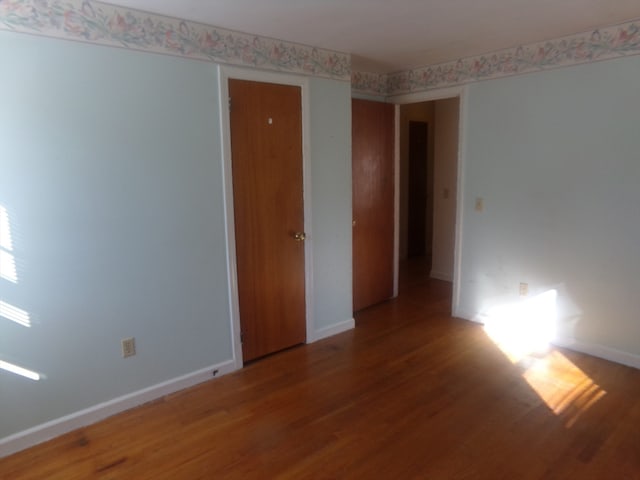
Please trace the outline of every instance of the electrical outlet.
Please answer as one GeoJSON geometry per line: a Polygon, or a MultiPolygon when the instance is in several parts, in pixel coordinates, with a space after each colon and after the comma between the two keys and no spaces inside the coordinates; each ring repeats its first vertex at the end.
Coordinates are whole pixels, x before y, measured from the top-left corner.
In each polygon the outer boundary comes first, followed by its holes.
{"type": "Polygon", "coordinates": [[[519,286],[519,295],[522,296],[527,296],[528,294],[528,284],[523,282],[521,282],[519,286]]]}
{"type": "Polygon", "coordinates": [[[125,359],[127,357],[134,356],[136,353],[135,342],[135,337],[131,337],[129,338],[122,339],[121,345],[122,347],[122,355],[125,359]]]}

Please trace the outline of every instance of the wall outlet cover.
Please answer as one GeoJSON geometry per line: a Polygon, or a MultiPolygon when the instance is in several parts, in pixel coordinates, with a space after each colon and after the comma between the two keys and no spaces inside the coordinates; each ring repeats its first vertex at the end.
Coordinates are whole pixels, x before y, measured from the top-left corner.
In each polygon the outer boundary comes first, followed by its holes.
{"type": "Polygon", "coordinates": [[[121,347],[122,345],[122,354],[123,358],[134,356],[136,353],[135,342],[135,338],[134,337],[130,337],[122,340],[121,347]]]}

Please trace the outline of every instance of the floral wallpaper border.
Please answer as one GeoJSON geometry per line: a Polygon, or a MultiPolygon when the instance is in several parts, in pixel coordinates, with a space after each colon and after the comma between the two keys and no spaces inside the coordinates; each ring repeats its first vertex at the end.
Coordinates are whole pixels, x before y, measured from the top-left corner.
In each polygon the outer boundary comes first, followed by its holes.
{"type": "Polygon", "coordinates": [[[352,90],[359,93],[377,96],[384,96],[388,95],[389,89],[388,80],[389,82],[389,74],[358,71],[353,71],[351,78],[352,90]]]}
{"type": "Polygon", "coordinates": [[[388,96],[453,86],[484,80],[609,59],[640,54],[640,20],[626,23],[548,41],[520,46],[491,53],[405,71],[385,75],[356,72],[352,73],[352,90],[362,93],[388,96]]]}
{"type": "Polygon", "coordinates": [[[87,0],[0,0],[0,29],[152,52],[236,65],[241,65],[349,81],[351,77],[350,55],[254,35],[245,34],[188,21],[138,11],[87,0]]]}
{"type": "Polygon", "coordinates": [[[185,57],[216,62],[351,81],[353,92],[378,96],[388,96],[460,85],[472,82],[631,55],[640,54],[640,20],[548,41],[531,44],[458,60],[390,74],[351,71],[350,55],[346,54],[268,38],[226,30],[198,23],[128,9],[90,0],[0,0],[0,29],[185,57]]]}

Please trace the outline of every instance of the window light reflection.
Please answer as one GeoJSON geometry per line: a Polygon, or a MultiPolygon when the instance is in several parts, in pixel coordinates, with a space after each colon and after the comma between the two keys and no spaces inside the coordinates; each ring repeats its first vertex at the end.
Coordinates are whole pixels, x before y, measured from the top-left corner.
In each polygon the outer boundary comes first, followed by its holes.
{"type": "Polygon", "coordinates": [[[10,226],[9,221],[9,215],[7,210],[4,206],[0,205],[0,248],[10,251],[13,250],[11,234],[10,226]]]}
{"type": "Polygon", "coordinates": [[[543,353],[548,350],[550,342],[554,339],[557,317],[556,308],[557,292],[554,288],[523,302],[496,306],[490,309],[483,319],[484,329],[490,337],[513,362],[517,362],[526,356],[533,353],[543,353]]]}
{"type": "Polygon", "coordinates": [[[36,381],[40,380],[41,377],[40,374],[22,367],[15,365],[11,363],[0,360],[0,369],[7,371],[26,378],[36,381]]]}
{"type": "Polygon", "coordinates": [[[607,393],[584,372],[560,352],[550,346],[555,336],[557,319],[557,290],[549,290],[524,302],[497,306],[491,309],[483,316],[484,330],[489,337],[511,362],[523,369],[522,377],[537,394],[556,415],[563,416],[567,428],[572,427],[578,419],[607,393]]]}
{"type": "Polygon", "coordinates": [[[535,360],[530,367],[524,371],[523,377],[531,387],[545,402],[550,409],[557,415],[564,414],[566,418],[566,426],[570,427],[574,425],[580,416],[590,408],[599,400],[606,395],[606,391],[601,388],[587,375],[564,355],[560,352],[554,350],[542,358],[535,360]]]}
{"type": "Polygon", "coordinates": [[[8,211],[4,206],[0,205],[0,278],[16,283],[18,280],[15,259],[13,253],[13,244],[11,234],[8,211]]]}
{"type": "Polygon", "coordinates": [[[31,323],[30,316],[28,312],[5,302],[0,300],[0,317],[4,318],[26,327],[31,327],[31,323]]]}
{"type": "Polygon", "coordinates": [[[0,250],[0,277],[13,283],[17,283],[17,273],[15,261],[14,256],[10,253],[4,250],[0,250]]]}

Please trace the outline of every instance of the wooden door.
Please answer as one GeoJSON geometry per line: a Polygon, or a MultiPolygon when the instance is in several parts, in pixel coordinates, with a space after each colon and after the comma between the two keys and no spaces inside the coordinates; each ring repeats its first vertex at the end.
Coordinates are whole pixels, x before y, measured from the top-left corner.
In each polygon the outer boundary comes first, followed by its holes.
{"type": "Polygon", "coordinates": [[[394,105],[384,103],[352,99],[352,167],[353,197],[353,296],[354,312],[393,297],[394,195],[394,105]]]}
{"type": "Polygon", "coordinates": [[[229,80],[232,169],[238,284],[243,357],[244,362],[305,342],[306,332],[303,195],[301,91],[300,87],[239,80],[229,80]]]}
{"type": "Polygon", "coordinates": [[[427,141],[428,127],[427,122],[409,121],[409,154],[408,217],[408,232],[407,236],[408,246],[407,253],[409,257],[424,256],[427,252],[427,243],[430,243],[430,225],[427,225],[427,141]],[[426,236],[429,230],[429,238],[426,236]]]}

